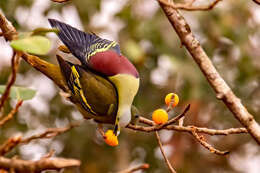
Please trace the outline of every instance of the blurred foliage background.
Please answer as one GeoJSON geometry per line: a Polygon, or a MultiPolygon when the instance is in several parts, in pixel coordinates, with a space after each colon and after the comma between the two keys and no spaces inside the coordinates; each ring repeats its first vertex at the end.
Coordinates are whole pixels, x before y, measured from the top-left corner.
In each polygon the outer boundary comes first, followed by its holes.
{"type": "MultiPolygon", "coordinates": [[[[181,46],[180,41],[156,1],[151,0],[74,0],[68,3],[59,4],[46,0],[0,0],[0,8],[20,32],[33,30],[38,27],[50,27],[46,18],[55,18],[87,31],[91,31],[105,38],[118,41],[122,51],[137,67],[141,76],[141,87],[134,103],[141,111],[144,116],[151,118],[151,111],[164,106],[164,96],[169,92],[176,92],[180,98],[180,104],[175,110],[172,116],[180,112],[186,104],[191,103],[191,109],[185,120],[185,125],[193,125],[219,129],[241,126],[221,101],[217,100],[213,91],[196,65],[186,50],[181,46]]],[[[218,4],[213,10],[204,12],[181,12],[189,23],[193,32],[199,40],[222,76],[254,116],[259,123],[260,121],[260,8],[253,1],[237,0],[226,0],[218,4]]],[[[82,166],[78,169],[65,170],[65,172],[79,172],[98,173],[119,171],[137,163],[150,163],[150,168],[145,172],[160,173],[168,171],[158,147],[155,137],[152,133],[135,132],[127,129],[122,130],[119,140],[119,146],[114,148],[107,146],[97,132],[95,123],[88,121],[82,125],[54,139],[46,140],[38,140],[27,145],[21,146],[8,155],[10,156],[19,154],[22,159],[39,159],[51,149],[56,151],[56,156],[75,158],[82,160],[82,166]]],[[[206,136],[207,140],[217,148],[231,151],[230,155],[226,157],[214,155],[200,146],[189,134],[170,131],[161,131],[160,133],[167,155],[179,173],[203,173],[231,173],[238,172],[255,173],[260,171],[260,149],[249,135],[210,136],[206,136]]],[[[25,101],[16,118],[0,129],[0,143],[12,135],[20,134],[27,136],[38,133],[49,127],[62,127],[74,120],[83,119],[75,107],[59,95],[59,90],[50,80],[27,64],[22,59],[17,78],[16,85],[32,88],[37,91],[36,95],[31,101],[25,101]]],[[[5,84],[10,73],[10,61],[13,49],[0,37],[0,84],[5,84]]],[[[48,34],[52,42],[52,49],[49,54],[40,58],[53,63],[57,63],[55,56],[59,42],[58,38],[53,34],[48,34]]],[[[9,111],[14,104],[14,99],[5,106],[5,112],[9,111]]],[[[197,0],[194,5],[208,4],[207,0],[197,0]]]]}

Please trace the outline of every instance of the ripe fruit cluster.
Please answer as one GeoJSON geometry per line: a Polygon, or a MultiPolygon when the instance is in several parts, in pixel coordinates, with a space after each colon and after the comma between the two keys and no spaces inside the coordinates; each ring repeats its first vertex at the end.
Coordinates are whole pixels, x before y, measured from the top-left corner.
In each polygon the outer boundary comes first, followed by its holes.
{"type": "MultiPolygon", "coordinates": [[[[160,124],[166,123],[168,120],[168,113],[163,109],[158,109],[154,111],[152,115],[152,119],[155,123],[159,125],[160,124]]],[[[114,134],[112,130],[107,130],[104,137],[105,137],[105,141],[108,145],[113,146],[117,146],[118,144],[118,139],[116,135],[114,134]]],[[[179,98],[177,94],[174,93],[170,93],[166,95],[165,99],[165,103],[168,107],[171,103],[172,104],[171,107],[173,108],[178,105],[179,101],[179,98]]]]}
{"type": "Polygon", "coordinates": [[[112,130],[107,130],[105,134],[105,141],[108,145],[113,146],[117,146],[118,144],[118,140],[117,135],[116,137],[112,130]]]}
{"type": "MultiPolygon", "coordinates": [[[[168,113],[163,109],[158,109],[154,111],[152,115],[152,118],[155,123],[159,125],[160,124],[166,123],[168,120],[168,113]]],[[[173,93],[170,93],[166,95],[165,100],[166,105],[169,106],[172,102],[172,108],[178,105],[179,101],[179,98],[177,94],[173,93]]]]}

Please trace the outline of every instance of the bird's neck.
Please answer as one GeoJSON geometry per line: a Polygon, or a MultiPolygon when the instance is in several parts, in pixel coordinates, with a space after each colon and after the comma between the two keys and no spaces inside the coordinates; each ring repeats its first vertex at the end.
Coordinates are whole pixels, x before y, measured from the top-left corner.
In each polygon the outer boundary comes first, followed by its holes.
{"type": "Polygon", "coordinates": [[[119,122],[120,126],[125,126],[130,122],[131,118],[131,106],[135,96],[138,90],[139,86],[139,78],[137,78],[131,75],[127,74],[118,74],[110,77],[109,78],[114,85],[116,86],[118,95],[118,105],[117,118],[119,118],[119,122]]]}

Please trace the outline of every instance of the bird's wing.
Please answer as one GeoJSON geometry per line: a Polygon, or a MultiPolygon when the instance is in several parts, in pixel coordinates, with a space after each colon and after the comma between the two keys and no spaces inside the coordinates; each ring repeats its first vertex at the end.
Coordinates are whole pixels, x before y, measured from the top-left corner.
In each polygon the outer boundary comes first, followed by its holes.
{"type": "Polygon", "coordinates": [[[82,107],[83,109],[91,114],[93,118],[103,117],[108,115],[115,116],[117,108],[117,97],[115,89],[113,85],[109,81],[102,77],[95,74],[90,71],[83,68],[79,65],[76,65],[64,60],[61,56],[57,55],[57,59],[63,76],[64,77],[68,87],[70,89],[71,93],[76,100],[82,107]],[[111,109],[111,105],[113,105],[113,109],[111,109]]]}
{"type": "Polygon", "coordinates": [[[71,64],[68,62],[64,61],[61,57],[57,56],[62,72],[63,73],[69,88],[74,96],[76,96],[78,99],[83,108],[87,111],[95,115],[97,114],[91,107],[88,102],[84,94],[80,80],[79,70],[75,65],[71,64]]]}
{"type": "Polygon", "coordinates": [[[73,86],[72,90],[73,94],[77,96],[79,99],[80,97],[81,106],[82,104],[83,108],[95,115],[97,115],[97,113],[92,109],[87,100],[84,94],[81,84],[80,79],[80,77],[77,67],[74,65],[72,66],[71,67],[72,72],[70,76],[70,80],[68,82],[73,86]]]}
{"type": "Polygon", "coordinates": [[[94,55],[99,52],[102,52],[107,50],[112,49],[119,54],[121,54],[119,45],[114,41],[106,40],[108,39],[103,39],[94,34],[87,33],[79,30],[69,25],[54,19],[48,19],[50,23],[53,28],[57,28],[59,31],[58,35],[59,37],[62,41],[68,48],[74,56],[78,58],[81,62],[82,63],[86,65],[90,59],[90,57],[94,55]]]}

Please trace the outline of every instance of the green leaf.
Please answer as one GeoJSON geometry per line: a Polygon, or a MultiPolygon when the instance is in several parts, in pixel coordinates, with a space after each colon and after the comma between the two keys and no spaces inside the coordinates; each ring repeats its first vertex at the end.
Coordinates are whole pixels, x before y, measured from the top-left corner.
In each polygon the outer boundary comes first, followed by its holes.
{"type": "MultiPolygon", "coordinates": [[[[14,86],[12,86],[10,92],[10,97],[14,99],[29,100],[33,98],[35,96],[36,92],[35,90],[29,88],[14,86]]],[[[5,90],[6,86],[4,85],[0,85],[0,95],[1,93],[2,95],[5,90]]]]}
{"type": "Polygon", "coordinates": [[[22,51],[34,54],[41,55],[47,54],[50,49],[50,42],[46,37],[42,36],[30,36],[28,37],[27,37],[12,41],[10,45],[16,50],[22,51]]]}

